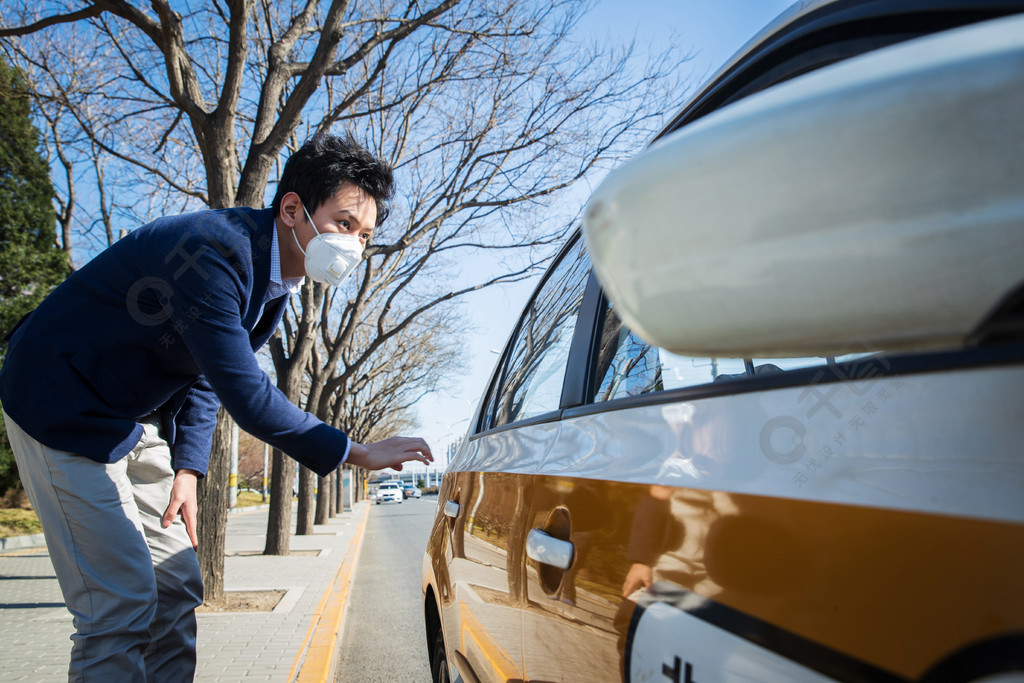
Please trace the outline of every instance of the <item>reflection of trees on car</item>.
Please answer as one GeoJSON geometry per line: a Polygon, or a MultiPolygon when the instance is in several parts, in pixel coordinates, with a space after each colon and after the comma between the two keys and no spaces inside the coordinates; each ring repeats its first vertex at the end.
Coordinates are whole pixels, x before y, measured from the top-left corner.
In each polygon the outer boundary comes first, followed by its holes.
{"type": "Polygon", "coordinates": [[[623,324],[613,307],[607,306],[600,341],[600,349],[596,377],[602,378],[594,400],[600,402],[623,396],[634,396],[664,389],[659,349],[644,341],[623,324]]]}
{"type": "MultiPolygon", "coordinates": [[[[469,502],[473,500],[477,479],[483,477],[482,473],[478,473],[475,477],[467,477],[464,482],[463,487],[458,498],[449,498],[460,504],[458,517],[452,521],[452,527],[451,540],[453,557],[461,559],[466,558],[464,539],[467,523],[469,506],[469,502]]],[[[447,572],[447,565],[443,563],[445,572],[447,572]]],[[[442,490],[442,494],[447,493],[442,490]]]]}
{"type": "MultiPolygon", "coordinates": [[[[508,540],[508,545],[506,561],[510,597],[516,606],[525,607],[528,603],[526,547],[527,524],[512,524],[508,540]]],[[[516,483],[515,490],[515,498],[511,516],[511,520],[522,520],[529,505],[529,501],[532,497],[531,491],[526,488],[520,478],[516,483]]]]}
{"type": "Polygon", "coordinates": [[[498,426],[558,408],[565,362],[576,316],[582,301],[583,289],[591,265],[583,251],[583,244],[581,240],[559,264],[541,289],[521,320],[504,374],[499,383],[501,393],[497,400],[489,426],[498,426]]]}

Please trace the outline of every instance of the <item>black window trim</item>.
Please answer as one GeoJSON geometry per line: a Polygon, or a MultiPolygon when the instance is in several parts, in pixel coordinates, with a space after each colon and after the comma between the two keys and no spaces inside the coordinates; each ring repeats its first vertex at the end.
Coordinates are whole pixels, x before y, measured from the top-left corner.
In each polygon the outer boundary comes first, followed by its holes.
{"type": "Polygon", "coordinates": [[[561,410],[585,404],[589,401],[593,370],[596,365],[597,342],[603,321],[603,314],[605,297],[595,272],[591,269],[576,323],[570,348],[560,403],[561,410]]]}
{"type": "Polygon", "coordinates": [[[561,421],[564,416],[564,411],[560,410],[552,411],[520,420],[511,422],[472,434],[467,440],[472,441],[482,437],[492,436],[499,433],[513,429],[518,429],[541,424],[561,421]]]}
{"type": "MultiPolygon", "coordinates": [[[[562,411],[562,420],[609,411],[756,392],[805,386],[812,384],[827,385],[848,381],[842,371],[854,369],[863,359],[828,363],[759,376],[749,376],[716,383],[709,383],[598,402],[592,402],[562,411]],[[822,370],[827,372],[819,377],[822,370]]],[[[887,367],[872,377],[883,378],[1008,365],[1024,365],[1024,342],[997,346],[899,354],[886,354],[882,356],[887,367]]]]}
{"type": "MultiPolygon", "coordinates": [[[[496,434],[504,431],[607,412],[679,402],[806,386],[812,382],[824,386],[847,381],[842,371],[854,369],[863,359],[817,365],[766,375],[745,377],[717,383],[709,383],[598,402],[581,403],[473,434],[469,440],[496,434]],[[818,376],[822,369],[826,371],[824,376],[818,376]],[[840,372],[828,372],[833,368],[840,372]]],[[[885,362],[889,367],[878,372],[874,377],[887,378],[939,372],[978,369],[997,366],[1024,365],[1024,344],[1019,342],[985,347],[884,355],[885,362]]],[[[587,374],[592,374],[597,359],[588,352],[595,335],[591,333],[590,340],[573,339],[573,354],[585,353],[588,358],[587,374]],[[577,348],[578,344],[587,348],[577,348]]]]}

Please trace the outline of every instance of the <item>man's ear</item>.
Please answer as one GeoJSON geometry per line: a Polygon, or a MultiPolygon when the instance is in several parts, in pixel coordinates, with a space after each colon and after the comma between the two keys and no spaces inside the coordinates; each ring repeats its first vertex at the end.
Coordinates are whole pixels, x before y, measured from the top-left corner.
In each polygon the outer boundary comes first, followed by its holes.
{"type": "Polygon", "coordinates": [[[288,192],[282,198],[279,207],[279,218],[286,227],[292,228],[302,214],[302,205],[301,200],[296,192],[288,192]]]}

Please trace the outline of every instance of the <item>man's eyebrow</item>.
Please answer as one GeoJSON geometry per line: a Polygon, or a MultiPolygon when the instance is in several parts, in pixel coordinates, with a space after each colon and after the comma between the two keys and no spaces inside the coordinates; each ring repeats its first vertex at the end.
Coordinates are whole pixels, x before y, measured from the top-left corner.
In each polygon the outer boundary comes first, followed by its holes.
{"type": "Polygon", "coordinates": [[[370,226],[366,228],[353,211],[344,208],[340,208],[335,210],[335,215],[343,214],[346,216],[360,228],[370,229],[371,232],[375,226],[370,226]]]}

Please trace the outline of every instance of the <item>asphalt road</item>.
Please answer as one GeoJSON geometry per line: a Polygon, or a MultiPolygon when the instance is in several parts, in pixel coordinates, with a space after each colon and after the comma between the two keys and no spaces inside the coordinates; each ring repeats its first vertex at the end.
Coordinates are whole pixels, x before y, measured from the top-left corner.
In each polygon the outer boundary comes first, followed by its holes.
{"type": "Polygon", "coordinates": [[[423,619],[421,585],[421,566],[428,533],[434,517],[436,497],[431,497],[371,506],[360,557],[354,577],[346,613],[339,657],[337,681],[344,683],[355,681],[392,683],[398,681],[430,683],[431,679],[423,619]]]}

